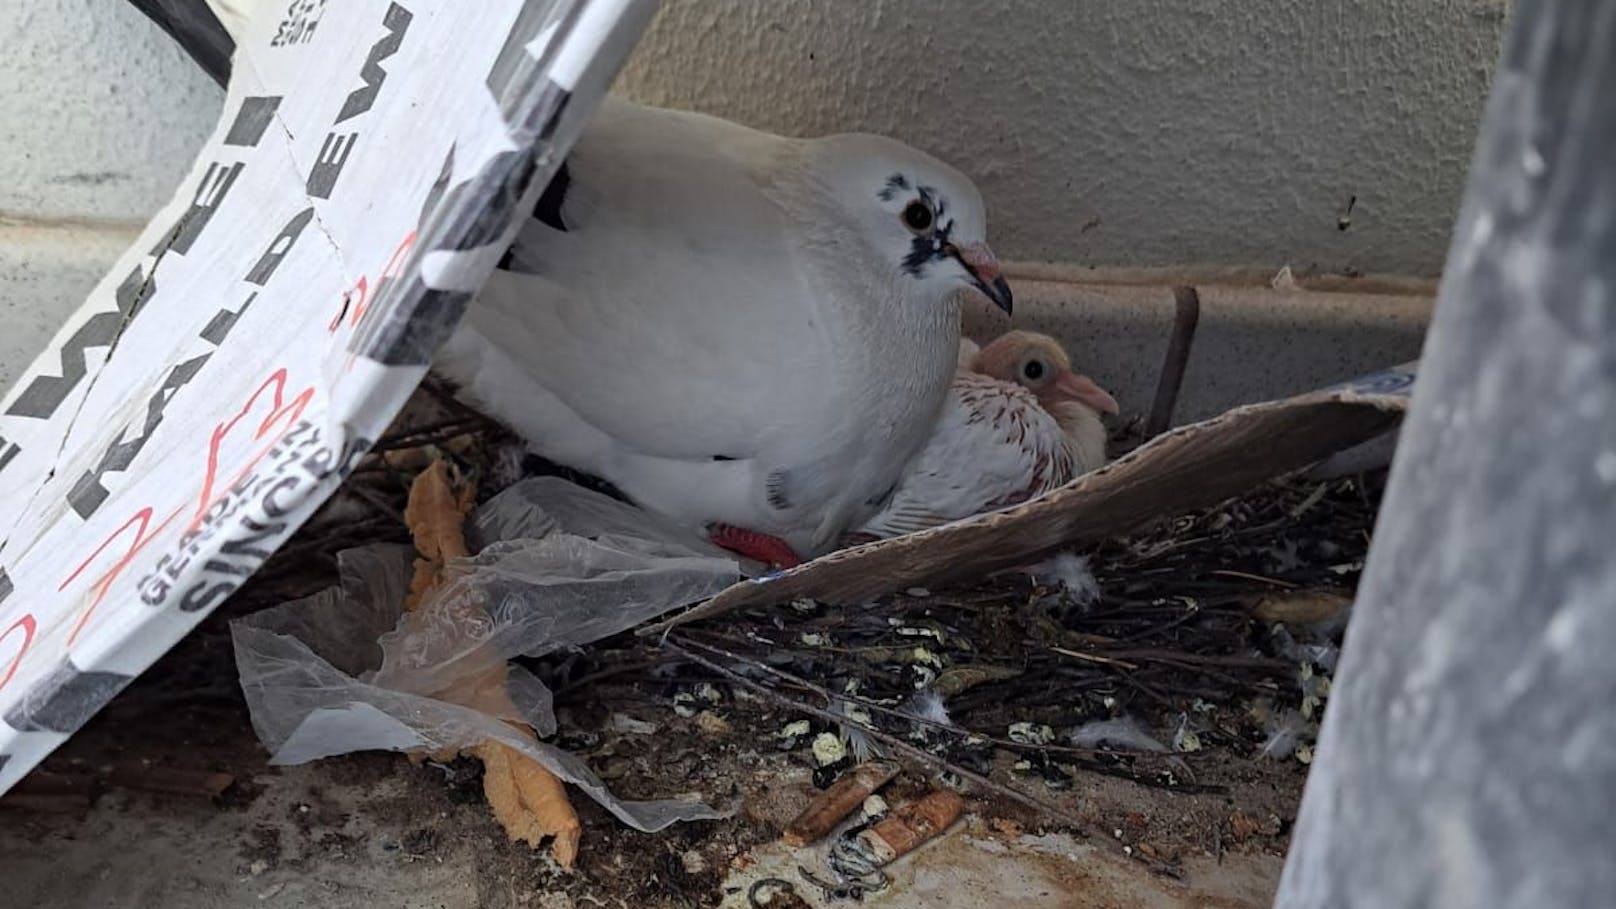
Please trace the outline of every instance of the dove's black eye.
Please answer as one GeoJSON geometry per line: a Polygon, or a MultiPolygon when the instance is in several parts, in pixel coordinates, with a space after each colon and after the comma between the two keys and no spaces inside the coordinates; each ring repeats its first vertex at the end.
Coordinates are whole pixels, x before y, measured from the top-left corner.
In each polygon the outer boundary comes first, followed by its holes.
{"type": "Polygon", "coordinates": [[[935,220],[932,208],[926,202],[919,200],[910,202],[904,209],[901,216],[906,227],[914,233],[922,235],[931,232],[935,220]]]}
{"type": "Polygon", "coordinates": [[[1043,364],[1038,360],[1029,360],[1023,367],[1022,371],[1025,378],[1030,381],[1035,381],[1039,379],[1043,376],[1045,369],[1043,364]]]}

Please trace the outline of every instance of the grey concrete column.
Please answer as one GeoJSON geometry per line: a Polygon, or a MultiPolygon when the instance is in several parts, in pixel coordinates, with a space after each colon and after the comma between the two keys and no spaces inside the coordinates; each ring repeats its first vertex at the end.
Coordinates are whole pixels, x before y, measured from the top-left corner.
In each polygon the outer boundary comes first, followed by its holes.
{"type": "Polygon", "coordinates": [[[1441,907],[1546,909],[1616,905],[1616,4],[1606,0],[1520,0],[1487,109],[1419,378],[1278,897],[1279,907],[1441,907]]]}

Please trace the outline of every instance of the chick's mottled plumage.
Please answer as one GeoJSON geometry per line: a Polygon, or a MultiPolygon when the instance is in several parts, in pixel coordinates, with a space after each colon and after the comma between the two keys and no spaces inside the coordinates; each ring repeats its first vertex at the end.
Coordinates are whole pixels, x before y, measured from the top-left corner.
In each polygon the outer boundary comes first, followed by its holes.
{"type": "Polygon", "coordinates": [[[1105,464],[1106,431],[1099,413],[1118,411],[1115,401],[1089,379],[1074,372],[1062,347],[1049,336],[1014,330],[979,350],[970,341],[962,341],[957,371],[940,418],[928,442],[886,508],[863,526],[857,536],[882,538],[917,531],[1025,501],[1105,464]]]}
{"type": "Polygon", "coordinates": [[[536,212],[440,357],[439,366],[476,403],[517,430],[536,454],[607,479],[643,506],[713,533],[720,543],[766,537],[786,545],[761,554],[779,563],[821,552],[874,513],[929,435],[954,373],[962,288],[974,287],[1009,309],[1009,292],[985,243],[985,213],[975,186],[951,167],[892,140],[862,134],[790,140],[710,117],[608,101],[591,122],[536,212]]]}

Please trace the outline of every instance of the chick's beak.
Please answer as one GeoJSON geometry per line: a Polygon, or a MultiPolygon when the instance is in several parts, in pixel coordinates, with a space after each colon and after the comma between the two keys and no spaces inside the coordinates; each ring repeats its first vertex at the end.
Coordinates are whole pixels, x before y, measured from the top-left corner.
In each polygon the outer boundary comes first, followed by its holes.
{"type": "Polygon", "coordinates": [[[1008,315],[1012,313],[1013,296],[1009,286],[1001,274],[998,260],[985,243],[975,243],[960,247],[950,246],[946,251],[955,256],[972,278],[974,286],[1008,315]]]}
{"type": "Polygon", "coordinates": [[[1115,415],[1119,413],[1119,406],[1113,397],[1089,378],[1066,369],[1057,378],[1054,384],[1056,389],[1062,396],[1083,404],[1098,412],[1115,415]]]}

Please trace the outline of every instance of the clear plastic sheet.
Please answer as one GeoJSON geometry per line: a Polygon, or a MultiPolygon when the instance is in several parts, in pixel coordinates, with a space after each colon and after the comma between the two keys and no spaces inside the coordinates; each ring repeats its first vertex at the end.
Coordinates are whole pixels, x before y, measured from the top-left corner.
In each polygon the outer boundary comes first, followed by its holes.
{"type": "Polygon", "coordinates": [[[616,799],[577,756],[518,734],[506,721],[521,720],[544,737],[556,731],[550,693],[538,679],[507,660],[590,643],[710,596],[739,579],[738,565],[699,539],[623,503],[555,478],[536,478],[516,484],[478,509],[467,526],[479,554],[451,564],[445,583],[411,613],[401,611],[413,559],[409,547],[382,543],[339,553],[340,586],[236,621],[232,629],[238,667],[256,732],[272,753],[273,763],[298,763],[357,750],[443,750],[497,739],[534,759],[638,829],[652,832],[677,821],[721,817],[726,813],[689,800],[629,802],[616,799]],[[506,668],[504,692],[478,690],[477,680],[498,676],[506,668]],[[453,690],[455,702],[438,696],[453,690]]]}

